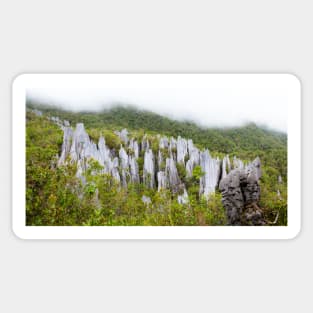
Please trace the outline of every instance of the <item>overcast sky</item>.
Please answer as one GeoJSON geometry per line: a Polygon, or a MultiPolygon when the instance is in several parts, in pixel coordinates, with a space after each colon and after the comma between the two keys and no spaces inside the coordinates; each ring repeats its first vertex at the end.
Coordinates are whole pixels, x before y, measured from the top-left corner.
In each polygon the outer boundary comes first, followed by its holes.
{"type": "Polygon", "coordinates": [[[116,103],[133,105],[139,108],[145,109],[177,119],[187,119],[192,120],[204,126],[239,126],[248,122],[253,122],[274,129],[287,132],[287,99],[285,90],[277,88],[264,88],[260,87],[254,88],[248,88],[186,88],[182,89],[174,88],[119,88],[101,89],[81,88],[77,89],[63,88],[28,89],[27,94],[30,98],[62,106],[68,109],[75,110],[98,110],[102,108],[109,107],[116,103]]]}

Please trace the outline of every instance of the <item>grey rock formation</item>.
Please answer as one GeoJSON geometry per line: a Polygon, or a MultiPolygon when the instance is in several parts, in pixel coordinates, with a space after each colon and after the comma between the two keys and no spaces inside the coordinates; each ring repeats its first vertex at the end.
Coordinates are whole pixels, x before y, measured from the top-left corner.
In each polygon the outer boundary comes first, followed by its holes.
{"type": "Polygon", "coordinates": [[[188,148],[189,158],[192,162],[194,165],[198,165],[200,161],[200,157],[199,150],[197,147],[195,147],[192,140],[188,140],[188,148]]]}
{"type": "Polygon", "coordinates": [[[161,167],[163,167],[163,160],[164,162],[163,158],[163,155],[160,149],[158,152],[158,159],[157,157],[158,161],[158,170],[160,171],[165,170],[161,167]]]}
{"type": "Polygon", "coordinates": [[[168,180],[165,172],[163,171],[159,171],[157,174],[158,190],[159,191],[163,189],[163,190],[168,188],[168,180]]]}
{"type": "Polygon", "coordinates": [[[73,137],[73,133],[72,128],[68,127],[64,127],[63,130],[63,137],[62,150],[61,155],[58,162],[59,165],[65,164],[66,159],[71,149],[71,146],[73,137]]]}
{"type": "Polygon", "coordinates": [[[32,110],[32,112],[37,116],[42,116],[43,115],[42,111],[40,111],[36,109],[32,110]]]}
{"type": "Polygon", "coordinates": [[[169,150],[172,151],[175,149],[176,149],[177,142],[175,138],[171,137],[170,140],[169,146],[169,150]]]}
{"type": "MultiPolygon", "coordinates": [[[[278,177],[278,185],[282,185],[283,182],[282,177],[280,174],[278,177]]],[[[280,190],[278,188],[277,192],[277,196],[279,200],[282,200],[282,198],[280,190]]]]}
{"type": "Polygon", "coordinates": [[[177,199],[178,203],[184,205],[184,204],[188,204],[189,203],[189,199],[188,194],[186,189],[184,189],[184,191],[182,195],[178,195],[177,199]]]}
{"type": "Polygon", "coordinates": [[[178,174],[175,162],[172,156],[171,157],[166,159],[166,165],[165,172],[168,183],[171,189],[172,189],[175,191],[177,190],[179,183],[180,185],[180,180],[178,174]]]}
{"type": "Polygon", "coordinates": [[[180,163],[185,164],[185,156],[186,156],[188,152],[188,148],[186,139],[182,138],[179,136],[178,136],[176,145],[177,153],[177,163],[180,163]]]}
{"type": "Polygon", "coordinates": [[[75,130],[73,134],[73,137],[72,144],[70,152],[71,158],[73,161],[77,161],[89,155],[90,140],[88,135],[85,130],[84,126],[82,123],[78,123],[75,130]]]}
{"type": "Polygon", "coordinates": [[[188,149],[189,159],[186,163],[186,175],[187,177],[191,177],[193,172],[194,167],[200,163],[200,156],[199,149],[194,146],[192,140],[188,140],[188,149]]]}
{"type": "Polygon", "coordinates": [[[122,185],[123,187],[127,187],[128,180],[130,176],[129,169],[129,160],[128,155],[122,145],[119,151],[119,155],[121,171],[121,177],[122,185]]]}
{"type": "Polygon", "coordinates": [[[136,159],[138,159],[139,155],[139,146],[137,141],[132,138],[131,140],[130,138],[129,147],[133,152],[136,159]]]}
{"type": "Polygon", "coordinates": [[[62,126],[63,132],[63,139],[62,150],[61,155],[58,162],[58,165],[62,165],[66,163],[67,156],[69,157],[71,162],[77,162],[77,171],[76,176],[80,178],[84,183],[84,174],[88,167],[88,161],[91,159],[98,161],[103,168],[102,173],[111,174],[119,183],[120,179],[119,168],[118,169],[119,164],[118,159],[112,160],[111,150],[106,146],[104,137],[101,136],[99,139],[98,146],[93,142],[90,139],[86,132],[83,124],[79,123],[76,127],[75,131],[73,132],[72,128],[68,126],[62,126]]]}
{"type": "Polygon", "coordinates": [[[167,137],[161,137],[159,141],[159,147],[160,149],[164,149],[168,148],[169,144],[169,141],[167,137]]]}
{"type": "Polygon", "coordinates": [[[154,161],[154,157],[153,153],[151,149],[147,149],[149,150],[145,151],[144,158],[143,178],[144,184],[149,188],[154,188],[155,186],[155,181],[154,177],[155,171],[154,161]]]}
{"type": "Polygon", "coordinates": [[[139,168],[137,163],[136,158],[135,156],[129,156],[130,175],[130,179],[132,183],[138,183],[140,182],[139,173],[139,168]]]}
{"type": "Polygon", "coordinates": [[[193,165],[192,161],[189,159],[186,163],[186,177],[188,178],[192,177],[193,173],[194,166],[193,165]]]}
{"type": "Polygon", "coordinates": [[[111,172],[112,176],[118,184],[119,182],[120,184],[121,177],[120,179],[119,168],[119,159],[116,157],[115,157],[112,162],[112,168],[111,172]]]}
{"type": "Polygon", "coordinates": [[[261,176],[261,166],[259,158],[257,158],[244,169],[240,168],[236,168],[230,172],[227,176],[220,181],[219,187],[222,193],[222,201],[226,211],[229,225],[264,225],[265,223],[263,218],[262,211],[258,206],[260,195],[259,179],[261,176]]]}
{"type": "Polygon", "coordinates": [[[120,131],[116,131],[115,134],[119,136],[119,137],[124,144],[128,144],[129,139],[128,138],[128,133],[127,129],[123,129],[123,130],[119,132],[120,131]]]}
{"type": "Polygon", "coordinates": [[[200,152],[200,164],[201,168],[204,173],[204,174],[200,179],[200,194],[204,195],[207,199],[208,198],[210,194],[215,193],[215,190],[218,185],[220,173],[220,161],[221,160],[212,158],[208,150],[203,151],[205,152],[200,152]]]}
{"type": "Polygon", "coordinates": [[[151,198],[147,196],[143,195],[142,198],[142,202],[147,206],[149,206],[152,202],[151,203],[151,198]]]}
{"type": "Polygon", "coordinates": [[[243,161],[239,159],[235,156],[234,155],[233,162],[233,167],[236,168],[240,169],[244,169],[245,166],[244,165],[243,161]]]}
{"type": "Polygon", "coordinates": [[[145,134],[142,139],[141,146],[141,150],[143,151],[147,151],[150,147],[149,141],[146,136],[145,134]]]}
{"type": "MultiPolygon", "coordinates": [[[[59,117],[52,117],[54,116],[50,117],[50,120],[56,124],[60,127],[62,128],[64,124],[64,122],[62,120],[61,121],[59,117]]],[[[41,116],[42,116],[42,112],[41,115],[40,115],[40,113],[39,113],[39,116],[41,116]]],[[[39,112],[40,112],[41,111],[37,111],[39,112]]]]}
{"type": "MultiPolygon", "coordinates": [[[[260,195],[259,180],[261,176],[261,163],[258,157],[251,163],[246,165],[239,159],[234,157],[232,165],[228,156],[223,157],[222,163],[218,158],[212,158],[208,150],[202,151],[195,147],[192,141],[179,137],[177,139],[158,136],[160,150],[156,160],[150,145],[149,141],[145,135],[141,143],[141,148],[144,152],[143,173],[143,183],[149,188],[158,188],[158,190],[171,189],[173,193],[177,194],[177,201],[181,204],[187,204],[189,200],[187,191],[181,181],[177,169],[177,163],[184,164],[187,157],[186,168],[186,176],[191,177],[195,166],[200,165],[204,174],[200,179],[199,193],[207,198],[214,192],[218,184],[222,193],[222,200],[227,212],[229,225],[263,225],[262,213],[257,205],[260,195]],[[222,178],[219,185],[220,176],[222,178]]],[[[102,173],[111,175],[117,183],[125,188],[129,182],[140,183],[138,160],[140,151],[138,143],[134,138],[128,139],[128,133],[126,129],[122,130],[119,135],[123,143],[118,151],[118,155],[106,145],[104,136],[100,136],[98,144],[94,143],[88,135],[82,123],[78,123],[74,132],[67,122],[53,117],[53,121],[63,129],[63,140],[62,149],[58,164],[62,165],[66,163],[67,159],[77,164],[77,171],[76,175],[82,182],[86,184],[85,173],[88,168],[90,159],[96,159],[103,168],[102,173]],[[126,148],[131,148],[132,153],[128,155],[126,148]]],[[[278,177],[279,183],[283,180],[278,177]]],[[[146,203],[150,201],[145,199],[146,203]]]]}
{"type": "Polygon", "coordinates": [[[283,180],[282,181],[282,177],[280,174],[278,177],[278,184],[282,184],[283,180]]]}
{"type": "Polygon", "coordinates": [[[111,173],[113,168],[113,162],[112,162],[110,149],[106,146],[104,137],[102,136],[100,136],[98,143],[98,152],[95,151],[95,155],[93,157],[98,160],[98,161],[104,168],[103,172],[106,173],[111,173]]]}
{"type": "Polygon", "coordinates": [[[78,160],[77,163],[77,168],[76,177],[81,180],[82,184],[85,185],[86,183],[86,177],[85,179],[84,173],[86,170],[86,163],[82,160],[78,160]]]}
{"type": "Polygon", "coordinates": [[[282,200],[282,198],[280,190],[277,190],[277,196],[279,200],[282,200]]]}
{"type": "Polygon", "coordinates": [[[222,177],[221,177],[222,179],[225,178],[230,171],[231,169],[231,163],[228,155],[224,157],[222,161],[222,177]]]}
{"type": "Polygon", "coordinates": [[[259,180],[262,174],[261,169],[261,162],[259,157],[258,156],[255,160],[246,166],[246,171],[249,178],[249,175],[255,175],[257,180],[259,180]]]}

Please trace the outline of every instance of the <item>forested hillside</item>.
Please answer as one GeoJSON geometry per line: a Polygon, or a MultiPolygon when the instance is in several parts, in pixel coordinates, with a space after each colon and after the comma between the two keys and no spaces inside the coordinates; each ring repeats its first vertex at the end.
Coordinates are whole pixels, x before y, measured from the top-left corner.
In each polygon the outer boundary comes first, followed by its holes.
{"type": "MultiPolygon", "coordinates": [[[[159,192],[148,188],[141,182],[128,184],[127,188],[120,188],[109,175],[94,175],[99,169],[97,162],[90,163],[86,178],[86,184],[82,185],[81,181],[76,177],[77,167],[69,161],[66,166],[58,166],[58,159],[61,154],[63,139],[63,131],[48,117],[57,117],[61,120],[67,120],[73,127],[78,123],[83,123],[92,142],[98,142],[100,135],[104,137],[107,146],[114,151],[119,149],[121,141],[115,132],[127,128],[131,135],[140,142],[145,135],[149,140],[154,155],[158,155],[158,136],[180,137],[192,139],[195,146],[200,149],[209,149],[212,156],[222,158],[227,154],[231,159],[235,156],[248,163],[258,156],[262,163],[261,192],[261,205],[269,225],[275,220],[275,225],[286,225],[287,221],[287,135],[250,124],[242,127],[230,128],[203,128],[190,121],[178,121],[150,112],[138,110],[132,107],[116,107],[98,112],[73,112],[54,107],[28,103],[26,140],[27,152],[27,225],[225,225],[226,221],[224,209],[218,189],[209,199],[202,199],[195,186],[203,174],[199,168],[195,167],[191,177],[186,178],[185,168],[177,164],[177,169],[180,180],[187,189],[189,198],[188,205],[176,202],[170,191],[159,192]],[[147,196],[152,202],[148,205],[142,201],[142,196],[147,196]],[[37,109],[44,113],[39,117],[30,110],[37,109]]],[[[142,172],[143,155],[139,155],[137,160],[141,178],[142,172]]]]}

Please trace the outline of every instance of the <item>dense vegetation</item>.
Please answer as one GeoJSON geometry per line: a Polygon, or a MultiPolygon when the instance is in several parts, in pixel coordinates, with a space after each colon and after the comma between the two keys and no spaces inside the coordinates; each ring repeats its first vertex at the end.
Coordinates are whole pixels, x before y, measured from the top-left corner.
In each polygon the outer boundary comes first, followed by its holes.
{"type": "MultiPolygon", "coordinates": [[[[187,187],[190,200],[189,205],[180,205],[169,191],[159,193],[145,188],[143,184],[131,185],[126,189],[119,188],[109,175],[91,175],[92,171],[98,171],[100,165],[93,161],[90,165],[90,171],[87,175],[87,183],[84,187],[75,176],[76,165],[57,167],[56,162],[62,143],[62,131],[45,116],[57,116],[68,121],[73,125],[83,121],[91,138],[97,140],[100,133],[104,134],[107,144],[111,147],[119,148],[119,139],[112,131],[126,127],[138,138],[148,132],[152,142],[152,148],[157,150],[157,143],[154,139],[155,134],[162,134],[175,137],[179,135],[186,138],[191,138],[200,148],[208,147],[213,154],[221,156],[225,154],[234,155],[244,160],[251,160],[258,156],[262,159],[261,204],[269,223],[275,220],[275,225],[287,225],[287,138],[285,134],[258,127],[255,123],[236,128],[203,128],[189,121],[178,121],[152,113],[129,107],[116,107],[96,113],[92,112],[72,112],[49,106],[40,106],[39,109],[45,113],[43,117],[37,116],[31,112],[27,112],[27,120],[26,145],[27,149],[26,162],[27,167],[26,206],[27,225],[225,225],[226,221],[224,209],[221,202],[221,196],[218,192],[207,201],[200,198],[195,184],[202,174],[196,167],[193,177],[187,181],[184,177],[184,168],[177,168],[187,187]],[[151,197],[151,204],[144,204],[141,200],[142,194],[151,197]],[[278,175],[282,176],[283,182],[278,184],[278,175]],[[279,189],[282,196],[276,195],[279,189]]],[[[28,103],[28,108],[39,108],[33,103],[28,103]]]]}

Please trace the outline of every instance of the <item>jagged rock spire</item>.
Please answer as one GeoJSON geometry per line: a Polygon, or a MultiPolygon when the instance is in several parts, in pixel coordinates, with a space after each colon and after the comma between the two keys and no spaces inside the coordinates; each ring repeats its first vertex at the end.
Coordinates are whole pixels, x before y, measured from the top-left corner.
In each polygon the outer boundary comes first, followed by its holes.
{"type": "Polygon", "coordinates": [[[85,124],[79,123],[78,123],[75,130],[73,134],[71,150],[70,151],[71,159],[75,161],[77,161],[83,158],[88,156],[89,152],[88,149],[90,144],[90,140],[88,135],[85,130],[84,125],[85,124]]]}
{"type": "Polygon", "coordinates": [[[120,131],[116,131],[115,134],[119,136],[119,137],[124,144],[128,144],[129,139],[128,138],[128,133],[127,129],[123,129],[123,130],[119,132],[120,131]]]}
{"type": "Polygon", "coordinates": [[[233,162],[233,167],[236,168],[240,169],[244,169],[245,166],[243,161],[239,159],[235,156],[234,155],[233,162]]]}
{"type": "Polygon", "coordinates": [[[149,188],[154,188],[155,186],[155,181],[154,177],[155,171],[154,161],[154,157],[153,153],[151,149],[147,149],[149,150],[145,151],[144,158],[143,178],[144,184],[149,188]]]}
{"type": "Polygon", "coordinates": [[[71,149],[73,134],[72,128],[68,127],[64,127],[63,130],[63,139],[61,156],[60,157],[58,163],[60,165],[64,164],[69,153],[71,149]]]}
{"type": "MultiPolygon", "coordinates": [[[[177,139],[159,136],[159,149],[157,159],[157,164],[147,136],[144,136],[141,143],[141,148],[144,153],[143,172],[143,183],[149,188],[158,188],[158,190],[170,188],[175,192],[181,192],[183,187],[176,166],[178,162],[184,164],[186,159],[186,176],[191,178],[193,170],[196,165],[200,165],[204,174],[200,179],[199,193],[207,197],[214,192],[219,182],[220,176],[225,179],[232,167],[229,157],[225,156],[221,163],[219,159],[212,158],[208,150],[202,151],[195,147],[192,141],[179,137],[177,139]],[[168,152],[163,150],[168,148],[168,152]]],[[[121,145],[118,156],[113,158],[114,154],[106,145],[104,136],[100,136],[97,146],[89,137],[82,123],[78,123],[74,132],[68,122],[64,122],[61,127],[63,130],[63,138],[62,151],[59,160],[59,165],[64,164],[69,155],[71,162],[77,162],[77,176],[84,182],[84,174],[88,167],[88,159],[92,158],[98,161],[103,167],[103,172],[111,175],[117,182],[121,182],[123,187],[127,187],[128,182],[136,183],[140,182],[138,161],[140,150],[138,143],[134,138],[128,138],[128,131],[125,129],[118,133],[125,146],[121,145]],[[126,149],[131,148],[130,156],[127,152],[126,149]]],[[[260,178],[261,174],[260,163],[259,157],[246,166],[240,159],[234,157],[233,162],[233,168],[245,170],[248,182],[260,178]]],[[[179,195],[179,202],[185,201],[187,192],[179,195]]],[[[55,119],[57,124],[61,123],[59,119],[55,119]]]]}
{"type": "Polygon", "coordinates": [[[186,175],[187,177],[191,177],[193,172],[194,167],[200,163],[200,154],[199,149],[194,146],[192,140],[188,140],[188,149],[189,159],[186,163],[186,175]]]}
{"type": "Polygon", "coordinates": [[[111,171],[112,177],[117,181],[115,182],[120,183],[121,180],[119,172],[119,161],[117,157],[115,157],[112,162],[112,166],[113,166],[111,171]]]}
{"type": "Polygon", "coordinates": [[[140,182],[139,173],[139,168],[137,163],[136,158],[135,156],[129,156],[130,175],[131,182],[134,183],[138,183],[140,182]]]}
{"type": "Polygon", "coordinates": [[[119,155],[120,161],[121,171],[122,183],[123,187],[127,187],[127,183],[129,175],[129,160],[128,155],[123,147],[121,146],[119,151],[119,155]]]}
{"type": "Polygon", "coordinates": [[[186,139],[182,138],[179,135],[176,143],[177,151],[177,163],[180,163],[185,164],[185,157],[187,156],[188,150],[187,150],[188,148],[186,139]]]}
{"type": "Polygon", "coordinates": [[[146,135],[144,135],[142,139],[141,148],[142,151],[148,151],[148,150],[150,147],[149,140],[148,140],[146,135]]]}
{"type": "Polygon", "coordinates": [[[163,190],[168,188],[168,180],[165,172],[163,171],[159,171],[157,174],[158,187],[158,191],[162,190],[163,188],[163,190]]]}
{"type": "Polygon", "coordinates": [[[261,166],[260,159],[256,158],[253,162],[249,164],[244,168],[235,168],[225,177],[220,182],[219,187],[222,193],[222,201],[226,211],[229,225],[264,225],[264,222],[262,210],[257,206],[260,198],[260,189],[259,180],[261,176],[261,166]]]}
{"type": "Polygon", "coordinates": [[[167,137],[161,137],[159,141],[159,147],[160,149],[164,149],[168,148],[169,144],[169,141],[167,137]]]}
{"type": "Polygon", "coordinates": [[[178,174],[175,162],[172,155],[170,157],[166,159],[166,162],[165,173],[170,187],[174,188],[180,184],[180,180],[178,174]]]}
{"type": "Polygon", "coordinates": [[[133,152],[136,159],[138,159],[139,155],[139,146],[137,141],[132,138],[131,138],[129,143],[129,147],[133,152]]]}
{"type": "Polygon", "coordinates": [[[206,150],[200,153],[200,164],[201,168],[204,173],[204,174],[200,179],[200,194],[202,194],[206,197],[207,197],[212,193],[214,193],[219,181],[220,171],[220,161],[221,160],[212,158],[208,150],[206,150]]]}
{"type": "Polygon", "coordinates": [[[231,169],[231,165],[230,160],[228,155],[224,157],[222,161],[222,179],[225,178],[230,171],[231,169]]]}

